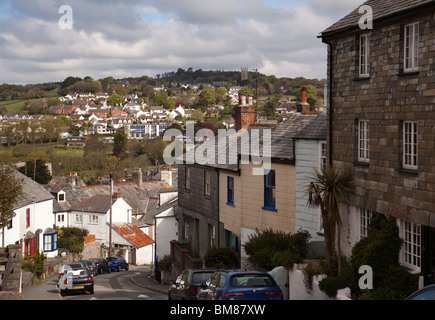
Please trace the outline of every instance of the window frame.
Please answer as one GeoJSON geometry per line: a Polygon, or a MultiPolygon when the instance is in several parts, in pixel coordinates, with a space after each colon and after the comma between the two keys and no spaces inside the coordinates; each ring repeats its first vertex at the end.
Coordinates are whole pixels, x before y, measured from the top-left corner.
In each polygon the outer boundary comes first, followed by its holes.
{"type": "Polygon", "coordinates": [[[31,219],[31,215],[30,208],[26,208],[26,228],[29,228],[30,226],[31,219]]]}
{"type": "Polygon", "coordinates": [[[54,232],[56,233],[44,234],[43,236],[44,242],[43,247],[44,245],[44,252],[52,252],[58,250],[58,232],[54,232]],[[49,237],[50,241],[46,241],[49,237]]]}
{"type": "Polygon", "coordinates": [[[419,59],[418,54],[419,54],[418,50],[420,34],[419,29],[419,22],[413,22],[404,26],[403,35],[404,33],[403,54],[403,73],[415,72],[419,70],[419,59]],[[412,35],[409,34],[412,32],[412,35]]]}
{"type": "Polygon", "coordinates": [[[368,230],[371,220],[373,216],[373,211],[363,208],[359,208],[359,232],[360,240],[367,237],[369,233],[369,230],[368,230]]]}
{"type": "Polygon", "coordinates": [[[401,251],[401,264],[406,267],[412,270],[417,272],[421,271],[422,261],[422,226],[418,224],[408,221],[400,220],[401,237],[403,240],[401,251]]]}
{"type": "Polygon", "coordinates": [[[190,167],[186,166],[185,169],[185,184],[184,182],[185,191],[190,191],[190,178],[191,176],[190,167]]]}
{"type": "Polygon", "coordinates": [[[369,139],[369,133],[370,135],[369,126],[369,121],[364,119],[359,119],[358,122],[357,153],[357,158],[359,162],[361,162],[368,163],[370,158],[369,139]]]}
{"type": "Polygon", "coordinates": [[[205,198],[210,199],[211,197],[211,178],[210,171],[206,171],[208,170],[204,171],[204,196],[205,198]]]}
{"type": "Polygon", "coordinates": [[[262,208],[263,210],[276,211],[277,211],[276,206],[276,174],[275,170],[269,170],[268,172],[266,171],[264,175],[264,205],[262,208]],[[269,189],[272,193],[273,198],[273,202],[269,201],[268,200],[269,189]],[[272,173],[273,175],[273,179],[274,185],[269,185],[271,177],[272,173]]]}
{"type": "Polygon", "coordinates": [[[405,169],[414,170],[418,170],[418,122],[414,121],[404,121],[402,125],[402,167],[405,169]],[[411,128],[411,131],[406,129],[411,128]]]}
{"type": "Polygon", "coordinates": [[[360,78],[366,78],[370,77],[370,73],[369,69],[370,65],[369,60],[370,51],[369,40],[369,34],[361,34],[359,38],[359,54],[358,73],[360,78]],[[365,41],[364,45],[363,41],[365,41]]]}
{"type": "Polygon", "coordinates": [[[227,176],[227,203],[225,204],[229,205],[234,206],[234,177],[231,176],[227,176]]]}
{"type": "Polygon", "coordinates": [[[319,143],[319,168],[322,169],[322,168],[325,169],[327,168],[327,143],[326,141],[322,141],[320,142],[319,143]]]}

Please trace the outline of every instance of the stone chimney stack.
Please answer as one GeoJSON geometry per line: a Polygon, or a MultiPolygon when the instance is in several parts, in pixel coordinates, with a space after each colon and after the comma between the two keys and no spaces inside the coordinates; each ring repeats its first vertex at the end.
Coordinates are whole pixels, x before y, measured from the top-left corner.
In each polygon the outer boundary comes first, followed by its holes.
{"type": "Polygon", "coordinates": [[[142,170],[139,168],[134,168],[132,174],[132,181],[136,183],[140,189],[142,186],[143,179],[142,174],[142,170]]]}
{"type": "Polygon", "coordinates": [[[236,117],[235,122],[236,131],[240,130],[242,128],[250,125],[255,124],[255,113],[256,115],[255,107],[253,104],[253,97],[251,96],[239,95],[239,105],[235,107],[237,108],[235,113],[236,117]]]}

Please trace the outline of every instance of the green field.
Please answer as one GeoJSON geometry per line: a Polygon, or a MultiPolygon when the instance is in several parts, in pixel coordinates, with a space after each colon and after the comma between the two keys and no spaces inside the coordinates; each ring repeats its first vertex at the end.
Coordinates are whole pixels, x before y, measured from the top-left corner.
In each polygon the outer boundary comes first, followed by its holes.
{"type": "Polygon", "coordinates": [[[22,109],[26,101],[36,101],[40,100],[39,98],[37,99],[17,100],[12,100],[0,101],[0,108],[2,107],[6,107],[8,115],[9,114],[24,114],[28,112],[22,109]]]}

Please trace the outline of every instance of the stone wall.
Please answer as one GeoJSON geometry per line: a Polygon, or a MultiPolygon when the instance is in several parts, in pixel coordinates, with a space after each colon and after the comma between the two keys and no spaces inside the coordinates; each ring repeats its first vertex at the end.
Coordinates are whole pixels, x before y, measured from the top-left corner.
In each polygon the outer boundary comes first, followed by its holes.
{"type": "Polygon", "coordinates": [[[332,129],[332,159],[337,166],[353,165],[356,182],[356,195],[350,199],[353,205],[427,226],[435,227],[435,162],[434,158],[435,122],[435,23],[432,12],[422,15],[383,24],[377,23],[374,29],[370,31],[370,78],[360,79],[358,73],[358,34],[348,34],[332,41],[333,98],[332,105],[333,112],[332,129]],[[404,34],[404,25],[413,22],[419,22],[419,72],[405,74],[403,70],[404,34]],[[402,167],[403,121],[416,121],[418,125],[418,170],[407,170],[402,167]],[[370,160],[368,164],[357,162],[357,123],[359,119],[369,121],[369,137],[370,160]]]}

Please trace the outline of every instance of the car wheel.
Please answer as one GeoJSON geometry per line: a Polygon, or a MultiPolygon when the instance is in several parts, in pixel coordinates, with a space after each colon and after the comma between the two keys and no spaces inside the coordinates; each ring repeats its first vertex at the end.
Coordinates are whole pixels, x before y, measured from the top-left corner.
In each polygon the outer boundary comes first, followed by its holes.
{"type": "Polygon", "coordinates": [[[171,296],[168,292],[168,300],[172,300],[171,296]]]}
{"type": "Polygon", "coordinates": [[[60,289],[60,296],[62,296],[62,297],[66,295],[64,290],[60,289]]]}
{"type": "Polygon", "coordinates": [[[118,266],[117,271],[120,272],[120,267],[119,268],[118,266]]]}
{"type": "Polygon", "coordinates": [[[127,265],[125,269],[125,270],[129,270],[129,266],[127,265]]]}
{"type": "Polygon", "coordinates": [[[94,288],[92,288],[89,292],[90,294],[94,294],[94,288]]]}

